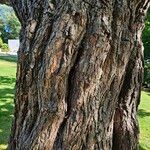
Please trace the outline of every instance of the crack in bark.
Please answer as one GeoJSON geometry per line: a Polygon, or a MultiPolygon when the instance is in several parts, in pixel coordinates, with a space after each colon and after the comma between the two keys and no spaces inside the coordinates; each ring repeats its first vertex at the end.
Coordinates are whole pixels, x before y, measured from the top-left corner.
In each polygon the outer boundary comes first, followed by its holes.
{"type": "Polygon", "coordinates": [[[89,5],[90,6],[92,7],[90,8],[96,8],[101,9],[103,8],[96,5],[94,5],[94,4],[89,2],[85,0],[83,0],[83,2],[89,5]]]}
{"type": "Polygon", "coordinates": [[[73,90],[74,86],[72,82],[73,82],[74,75],[76,71],[76,65],[81,61],[79,61],[82,56],[82,55],[84,51],[83,52],[83,47],[84,35],[83,38],[80,43],[79,45],[81,46],[79,48],[77,47],[73,55],[74,56],[74,60],[72,60],[73,64],[71,68],[70,69],[68,77],[67,90],[68,88],[65,100],[67,105],[67,110],[65,114],[65,117],[59,128],[56,139],[54,145],[54,149],[58,150],[57,149],[57,145],[58,146],[62,145],[63,148],[63,131],[65,127],[67,121],[70,116],[71,112],[71,111],[73,108],[73,106],[71,106],[71,102],[70,99],[73,92],[73,90]],[[77,53],[76,51],[77,49],[77,53]]]}

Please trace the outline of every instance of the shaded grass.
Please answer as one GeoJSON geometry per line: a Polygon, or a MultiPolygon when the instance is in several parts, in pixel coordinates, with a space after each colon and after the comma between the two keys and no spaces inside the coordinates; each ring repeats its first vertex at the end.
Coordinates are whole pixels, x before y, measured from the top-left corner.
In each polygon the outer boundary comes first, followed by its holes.
{"type": "Polygon", "coordinates": [[[17,62],[17,56],[13,56],[9,55],[7,56],[3,55],[5,56],[0,56],[0,60],[3,60],[11,62],[17,62]]]}

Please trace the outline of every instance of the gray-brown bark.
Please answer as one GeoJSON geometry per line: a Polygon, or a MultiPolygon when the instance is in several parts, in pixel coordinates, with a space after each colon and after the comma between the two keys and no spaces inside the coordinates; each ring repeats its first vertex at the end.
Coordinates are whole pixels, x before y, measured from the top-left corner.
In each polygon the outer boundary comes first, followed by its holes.
{"type": "Polygon", "coordinates": [[[121,91],[119,95],[116,107],[115,115],[114,120],[113,142],[113,148],[114,150],[119,149],[127,150],[131,149],[135,150],[138,149],[138,144],[139,128],[137,118],[137,108],[139,104],[140,98],[140,94],[142,81],[143,71],[143,63],[142,65],[143,55],[141,49],[142,44],[137,41],[131,55],[126,69],[126,73],[121,91]]]}
{"type": "MultiPolygon", "coordinates": [[[[87,0],[79,0],[75,1],[71,0],[51,1],[42,0],[30,1],[12,0],[11,3],[22,25],[21,35],[20,37],[21,43],[18,54],[19,56],[17,71],[16,91],[14,120],[8,149],[21,149],[25,150],[34,149],[67,149],[71,150],[86,149],[92,150],[97,149],[107,150],[112,148],[116,149],[112,140],[114,135],[114,143],[118,133],[119,128],[114,122],[114,114],[118,112],[116,108],[122,102],[130,108],[136,109],[137,105],[128,106],[126,103],[126,97],[131,94],[127,92],[137,88],[141,81],[139,79],[134,83],[130,82],[132,89],[129,88],[124,92],[124,87],[129,70],[127,68],[131,68],[131,72],[136,72],[134,68],[128,67],[133,65],[137,66],[139,57],[134,57],[135,61],[130,61],[134,52],[139,56],[141,53],[141,48],[135,51],[135,42],[137,35],[137,30],[140,31],[140,27],[143,22],[146,10],[149,4],[149,0],[134,0],[131,2],[127,0],[109,0],[106,2],[102,0],[97,1],[87,0]],[[123,98],[122,92],[126,94],[123,98]]],[[[137,132],[133,127],[134,136],[129,136],[132,144],[137,146],[138,139],[137,132]]],[[[136,96],[131,98],[134,105],[136,102],[136,96]]],[[[134,77],[129,73],[130,78],[137,78],[137,76],[134,77]]],[[[131,145],[131,149],[137,149],[131,145]]],[[[134,115],[137,115],[135,110],[134,115]]]]}
{"type": "Polygon", "coordinates": [[[139,7],[138,5],[139,10],[136,10],[136,16],[137,16],[135,20],[136,27],[136,31],[134,45],[133,49],[131,49],[132,51],[128,64],[126,68],[126,71],[122,87],[118,98],[114,119],[113,144],[113,149],[121,149],[125,150],[134,149],[134,150],[138,149],[139,127],[137,119],[137,110],[140,100],[140,94],[142,82],[143,72],[143,47],[141,38],[142,30],[144,26],[144,24],[141,13],[145,11],[144,9],[147,4],[143,2],[144,3],[139,3],[139,7]]]}

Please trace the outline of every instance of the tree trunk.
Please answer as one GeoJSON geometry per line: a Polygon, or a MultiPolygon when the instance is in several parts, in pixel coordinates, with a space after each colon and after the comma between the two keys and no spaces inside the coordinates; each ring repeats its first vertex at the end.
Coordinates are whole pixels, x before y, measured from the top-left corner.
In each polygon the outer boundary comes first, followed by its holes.
{"type": "Polygon", "coordinates": [[[139,104],[140,100],[140,94],[142,82],[143,70],[143,53],[141,50],[142,44],[140,39],[139,39],[135,42],[135,46],[130,57],[126,70],[125,79],[124,77],[123,85],[120,92],[117,103],[116,108],[114,119],[114,123],[113,140],[113,149],[116,150],[134,150],[138,149],[138,144],[139,128],[137,118],[137,108],[139,104]]]}
{"type": "Polygon", "coordinates": [[[143,25],[144,16],[149,5],[149,0],[109,0],[105,1],[101,0],[83,0],[68,0],[52,1],[40,0],[32,1],[10,0],[22,25],[20,36],[20,46],[18,54],[18,58],[15,105],[14,121],[8,149],[12,150],[16,149],[30,150],[28,149],[52,150],[78,150],[82,149],[93,150],[98,149],[102,150],[121,149],[129,149],[133,150],[138,149],[138,126],[136,118],[136,113],[140,91],[142,67],[141,62],[142,47],[140,43],[140,35],[143,25]]]}

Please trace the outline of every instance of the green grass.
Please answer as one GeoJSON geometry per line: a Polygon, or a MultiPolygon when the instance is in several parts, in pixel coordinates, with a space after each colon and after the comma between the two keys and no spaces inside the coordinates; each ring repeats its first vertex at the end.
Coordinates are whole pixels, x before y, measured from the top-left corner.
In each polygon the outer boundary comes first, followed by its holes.
{"type": "MultiPolygon", "coordinates": [[[[5,150],[7,146],[7,142],[9,137],[12,119],[13,117],[13,111],[14,103],[13,105],[14,89],[15,84],[16,66],[16,61],[17,61],[16,57],[6,56],[0,56],[0,150],[5,150]]],[[[139,109],[139,114],[138,112],[139,117],[140,127],[141,132],[140,137],[140,150],[150,150],[150,93],[146,92],[142,92],[142,100],[139,109]]]]}
{"type": "Polygon", "coordinates": [[[10,133],[11,124],[13,116],[13,109],[14,103],[13,105],[14,89],[15,84],[16,68],[16,57],[11,57],[11,60],[9,57],[1,56],[0,57],[0,150],[2,150],[6,149],[7,145],[8,138],[10,133]]]}
{"type": "Polygon", "coordinates": [[[142,96],[141,99],[142,99],[139,107],[139,111],[138,113],[139,117],[140,129],[140,149],[143,150],[150,150],[150,93],[146,92],[142,92],[142,96]]]}
{"type": "Polygon", "coordinates": [[[8,61],[9,62],[15,62],[16,64],[17,60],[17,56],[5,55],[4,56],[0,56],[0,60],[8,61]]]}

